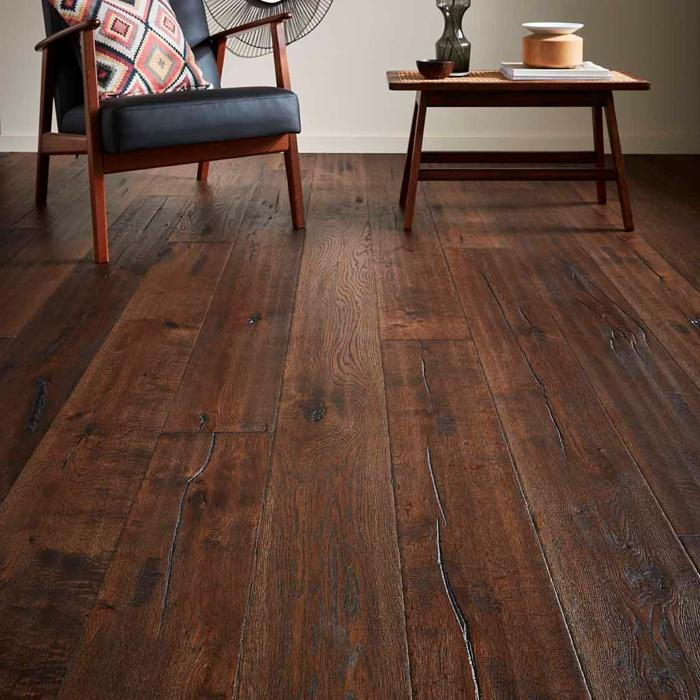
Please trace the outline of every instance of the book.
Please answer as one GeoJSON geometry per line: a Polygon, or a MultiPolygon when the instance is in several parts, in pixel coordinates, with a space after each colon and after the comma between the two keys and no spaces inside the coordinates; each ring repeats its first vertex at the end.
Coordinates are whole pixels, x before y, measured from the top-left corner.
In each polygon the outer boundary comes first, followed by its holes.
{"type": "Polygon", "coordinates": [[[565,69],[553,69],[531,68],[526,66],[522,63],[510,62],[501,63],[500,72],[510,80],[544,80],[548,81],[603,80],[608,80],[612,78],[611,70],[590,62],[585,62],[577,67],[565,69]]]}

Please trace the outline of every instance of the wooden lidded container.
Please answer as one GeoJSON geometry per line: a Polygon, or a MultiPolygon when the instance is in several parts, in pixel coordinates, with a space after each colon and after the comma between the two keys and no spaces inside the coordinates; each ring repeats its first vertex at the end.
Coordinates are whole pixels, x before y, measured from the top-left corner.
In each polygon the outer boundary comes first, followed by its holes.
{"type": "Polygon", "coordinates": [[[523,62],[526,66],[536,68],[571,68],[583,64],[583,38],[574,34],[556,35],[533,34],[523,37],[523,62]]]}

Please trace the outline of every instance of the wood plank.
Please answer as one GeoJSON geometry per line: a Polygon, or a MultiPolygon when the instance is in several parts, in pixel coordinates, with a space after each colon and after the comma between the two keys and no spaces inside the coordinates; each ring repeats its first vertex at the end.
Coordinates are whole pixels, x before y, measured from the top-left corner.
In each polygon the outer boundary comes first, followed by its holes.
{"type": "Polygon", "coordinates": [[[633,200],[637,221],[636,233],[651,245],[696,288],[700,290],[700,197],[698,193],[697,178],[700,156],[691,156],[654,158],[636,156],[628,159],[633,200]]]}
{"type": "MultiPolygon", "coordinates": [[[[73,196],[76,190],[80,191],[81,185],[76,185],[74,179],[56,183],[56,196],[58,201],[49,208],[36,208],[17,224],[15,231],[20,238],[24,226],[30,226],[28,240],[16,250],[9,263],[0,267],[0,305],[5,311],[0,319],[0,335],[15,336],[42,305],[72,272],[76,262],[90,253],[92,245],[91,230],[91,219],[89,207],[75,207],[73,196]],[[41,228],[41,233],[36,235],[36,228],[41,228]]],[[[134,181],[125,178],[113,183],[108,195],[115,200],[110,210],[110,220],[115,221],[123,215],[129,216],[130,207],[147,181],[144,177],[134,181]]],[[[87,191],[86,182],[82,187],[87,191]]]]}
{"type": "Polygon", "coordinates": [[[0,265],[5,265],[35,237],[40,235],[40,229],[16,229],[0,227],[0,265]]]}
{"type": "Polygon", "coordinates": [[[197,434],[161,436],[114,555],[95,606],[87,622],[83,642],[60,693],[65,697],[115,698],[157,696],[230,697],[236,674],[240,638],[249,588],[255,540],[267,470],[269,439],[265,435],[197,434]]]}
{"type": "MultiPolygon", "coordinates": [[[[168,431],[271,431],[275,421],[304,235],[291,229],[287,207],[280,204],[286,193],[286,180],[283,171],[267,171],[256,189],[249,191],[249,205],[240,225],[235,228],[237,235],[232,252],[182,383],[174,400],[166,426],[168,431]]],[[[304,189],[310,191],[309,178],[304,189]]]]}
{"type": "MultiPolygon", "coordinates": [[[[35,199],[35,174],[36,154],[14,153],[7,155],[0,174],[0,220],[5,226],[12,227],[36,208],[35,199]]],[[[83,166],[72,158],[64,157],[52,158],[50,169],[50,186],[73,179],[83,166]]]]}
{"type": "Polygon", "coordinates": [[[691,697],[700,690],[697,673],[700,645],[699,577],[632,459],[619,438],[559,329],[530,281],[531,273],[509,251],[448,251],[448,258],[515,462],[593,695],[603,697],[645,696],[666,693],[691,697]]]}
{"type": "MultiPolygon", "coordinates": [[[[575,206],[557,207],[556,215],[574,235],[567,237],[567,241],[576,241],[580,249],[586,251],[634,312],[672,354],[696,386],[700,386],[698,363],[700,356],[700,292],[638,233],[596,233],[594,229],[609,221],[611,228],[619,224],[619,214],[613,217],[609,211],[600,212],[593,208],[582,209],[575,206]]],[[[577,187],[571,193],[559,186],[546,195],[541,192],[538,198],[542,203],[555,204],[565,198],[575,201],[576,194],[583,195],[577,187]]]]}
{"type": "Polygon", "coordinates": [[[696,330],[690,322],[698,297],[692,286],[669,266],[649,245],[635,235],[596,232],[611,215],[594,207],[581,206],[580,193],[563,185],[532,194],[541,206],[530,216],[534,228],[545,217],[558,222],[565,236],[558,239],[533,232],[512,242],[523,251],[532,282],[550,306],[550,310],[614,424],[679,536],[700,534],[700,513],[696,505],[700,497],[700,477],[697,466],[700,449],[700,393],[697,386],[696,330]],[[542,214],[555,205],[552,214],[542,214]]]}
{"type": "Polygon", "coordinates": [[[370,241],[366,222],[366,182],[361,160],[342,156],[320,156],[318,161],[285,376],[265,509],[261,527],[250,609],[245,630],[237,697],[281,697],[316,694],[320,697],[409,697],[410,687],[390,463],[370,241]]]}
{"type": "Polygon", "coordinates": [[[16,335],[44,302],[70,273],[73,268],[73,264],[4,265],[0,267],[0,306],[3,310],[0,319],[0,336],[11,337],[16,335]]]}
{"type": "MultiPolygon", "coordinates": [[[[245,158],[232,162],[218,163],[212,169],[212,181],[199,189],[199,197],[195,199],[172,236],[173,241],[234,241],[240,234],[242,224],[252,198],[263,175],[266,163],[271,156],[261,156],[253,158],[245,158]]],[[[275,200],[261,202],[261,206],[275,207],[275,200]]],[[[280,195],[276,192],[275,199],[280,195]]]]}
{"type": "Polygon", "coordinates": [[[32,452],[76,385],[134,293],[146,272],[164,251],[170,230],[184,211],[184,201],[177,198],[148,197],[139,200],[113,225],[113,261],[107,274],[90,260],[77,266],[26,325],[6,350],[0,375],[0,460],[4,467],[0,474],[0,502],[5,497],[32,452]]]}
{"type": "Polygon", "coordinates": [[[413,691],[417,697],[589,697],[559,602],[472,343],[385,343],[383,353],[393,462],[413,691]]]}
{"type": "Polygon", "coordinates": [[[389,170],[385,156],[364,156],[368,180],[368,206],[374,253],[376,281],[379,299],[380,327],[381,337],[388,340],[415,339],[468,339],[469,334],[458,299],[450,278],[444,256],[435,235],[430,213],[420,192],[411,233],[404,233],[400,218],[400,210],[396,201],[401,179],[401,167],[398,159],[392,159],[389,170]]]}
{"type": "MultiPolygon", "coordinates": [[[[677,362],[684,354],[678,351],[679,342],[671,345],[675,356],[670,355],[647,325],[588,257],[570,243],[556,245],[556,252],[541,240],[527,259],[532,281],[547,299],[552,312],[609,415],[670,520],[679,535],[700,534],[700,474],[697,468],[700,451],[700,392],[677,362]]],[[[645,289],[640,280],[639,290],[645,289]]]]}
{"type": "MultiPolygon", "coordinates": [[[[504,241],[496,215],[497,211],[494,207],[493,183],[469,182],[461,185],[425,182],[419,189],[423,194],[436,221],[439,219],[438,236],[443,248],[453,247],[462,248],[493,248],[508,245],[504,241]]],[[[519,193],[522,189],[522,183],[499,183],[498,187],[505,193],[510,193],[512,200],[522,203],[519,193]]]]}
{"type": "Polygon", "coordinates": [[[150,270],[135,297],[134,305],[155,310],[136,319],[133,315],[118,323],[11,490],[0,510],[0,552],[4,553],[0,573],[0,619],[9,620],[0,639],[0,695],[55,695],[80,640],[86,615],[90,612],[168,410],[169,402],[179,382],[225,262],[211,244],[178,246],[150,270]],[[166,277],[190,292],[193,302],[183,307],[176,298],[166,304],[158,293],[166,277]],[[152,299],[147,306],[142,297],[152,299]]]}

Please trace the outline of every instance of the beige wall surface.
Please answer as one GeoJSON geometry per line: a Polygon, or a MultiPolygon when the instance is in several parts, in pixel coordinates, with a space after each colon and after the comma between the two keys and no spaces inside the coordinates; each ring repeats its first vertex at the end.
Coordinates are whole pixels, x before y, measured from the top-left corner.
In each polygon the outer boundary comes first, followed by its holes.
{"type": "MultiPolygon", "coordinates": [[[[629,152],[700,152],[700,0],[474,0],[463,25],[472,45],[473,68],[495,67],[503,60],[519,60],[523,22],[540,20],[583,21],[586,59],[630,71],[653,81],[651,93],[620,94],[618,100],[624,147],[629,152]]],[[[434,56],[434,44],[442,30],[442,20],[433,0],[336,0],[325,20],[312,34],[290,48],[291,78],[302,103],[303,131],[301,146],[304,151],[394,152],[404,149],[410,118],[412,96],[386,90],[385,70],[412,66],[416,58],[434,56]]],[[[581,148],[590,144],[590,115],[584,110],[435,110],[428,118],[427,145],[432,148],[581,148]]],[[[33,150],[35,142],[40,63],[32,47],[43,35],[39,0],[25,0],[19,3],[0,0],[8,11],[4,12],[3,43],[5,58],[0,64],[0,150],[33,150]]],[[[271,57],[249,60],[228,56],[224,79],[225,86],[257,84],[273,81],[271,57]]]]}

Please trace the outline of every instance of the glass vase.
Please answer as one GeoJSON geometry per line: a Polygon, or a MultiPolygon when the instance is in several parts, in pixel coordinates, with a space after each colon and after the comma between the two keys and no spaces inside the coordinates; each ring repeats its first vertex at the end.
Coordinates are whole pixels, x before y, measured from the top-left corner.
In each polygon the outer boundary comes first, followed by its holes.
{"type": "Polygon", "coordinates": [[[464,35],[462,28],[462,22],[464,15],[471,5],[471,0],[437,0],[437,6],[444,16],[444,32],[436,44],[436,57],[440,60],[449,60],[455,63],[454,75],[465,75],[469,73],[470,65],[471,44],[464,35]]]}

